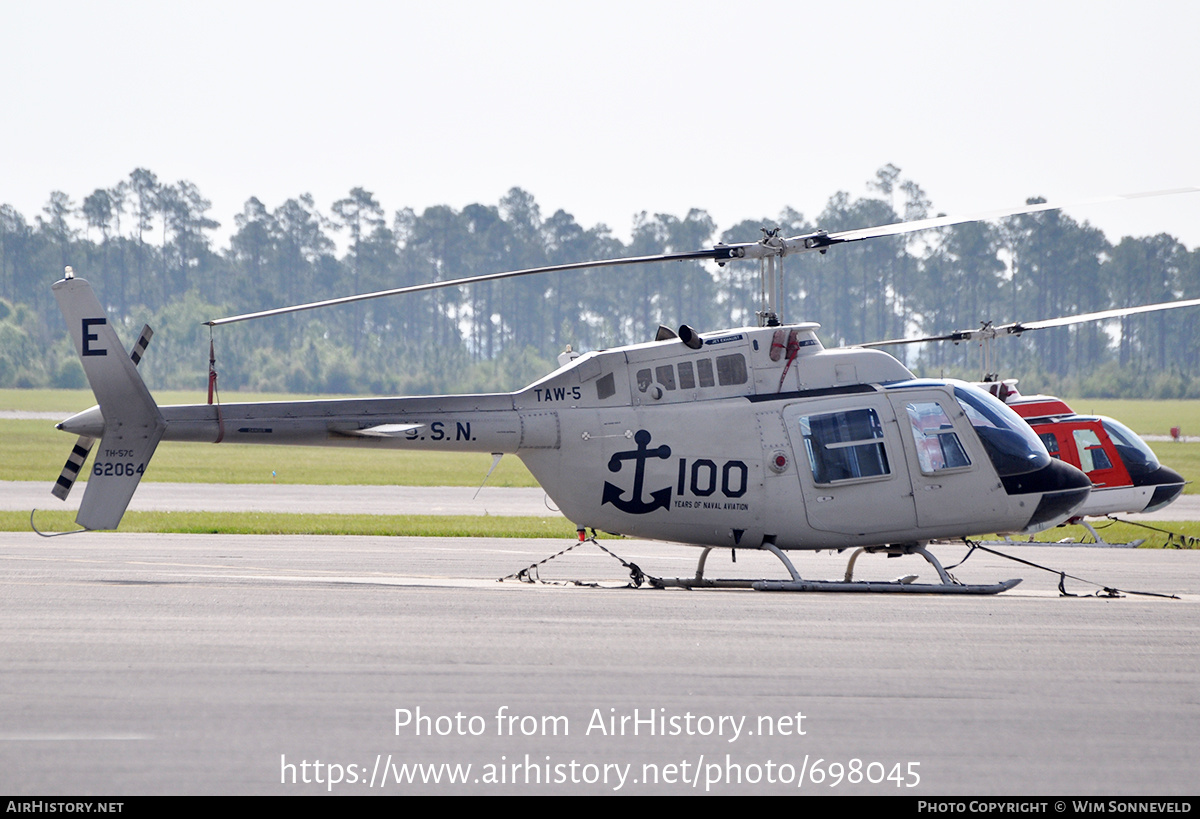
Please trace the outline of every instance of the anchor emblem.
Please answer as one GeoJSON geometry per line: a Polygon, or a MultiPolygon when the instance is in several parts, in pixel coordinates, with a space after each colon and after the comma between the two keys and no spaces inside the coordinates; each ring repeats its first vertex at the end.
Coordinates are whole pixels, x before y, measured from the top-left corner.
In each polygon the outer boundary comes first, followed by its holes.
{"type": "Polygon", "coordinates": [[[620,510],[629,514],[646,514],[659,508],[668,509],[672,491],[670,486],[651,493],[652,500],[646,503],[642,499],[645,465],[648,458],[668,459],[672,450],[665,444],[653,450],[647,450],[652,434],[646,430],[639,430],[634,437],[637,446],[636,450],[616,453],[612,455],[608,464],[609,472],[620,472],[624,460],[635,460],[634,483],[630,499],[622,499],[622,489],[606,481],[604,484],[602,504],[610,503],[620,510]]]}

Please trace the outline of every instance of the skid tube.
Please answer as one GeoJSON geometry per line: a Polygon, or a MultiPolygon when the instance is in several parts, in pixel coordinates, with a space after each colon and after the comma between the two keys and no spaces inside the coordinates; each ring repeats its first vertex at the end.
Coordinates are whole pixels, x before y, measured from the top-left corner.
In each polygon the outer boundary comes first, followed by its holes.
{"type": "MultiPolygon", "coordinates": [[[[1064,541],[1036,541],[1031,538],[1027,541],[1014,541],[1011,537],[998,541],[979,541],[981,545],[998,546],[1043,546],[1105,548],[1137,548],[1146,542],[1146,538],[1123,542],[1107,542],[1086,519],[1081,519],[1073,523],[1069,521],[1066,525],[1079,525],[1086,529],[1093,537],[1094,542],[1068,540],[1064,541]]],[[[1112,522],[1127,523],[1162,532],[1172,535],[1168,530],[1159,529],[1136,522],[1118,519],[1111,516],[1107,518],[1112,522]]],[[[1167,543],[1172,543],[1169,536],[1167,543]]]]}
{"type": "Polygon", "coordinates": [[[713,547],[705,547],[700,557],[695,576],[691,578],[647,578],[656,588],[749,588],[760,591],[899,593],[991,595],[1007,591],[1020,583],[1022,579],[1011,579],[993,584],[962,584],[949,575],[936,558],[922,545],[874,547],[859,547],[851,554],[843,581],[822,581],[806,580],[801,577],[787,556],[772,543],[764,543],[762,547],[780,559],[791,576],[791,580],[766,580],[705,578],[704,571],[706,560],[713,547]],[[915,575],[909,575],[894,581],[852,581],[855,560],[863,553],[885,552],[890,555],[918,554],[926,559],[936,570],[942,582],[935,584],[917,584],[915,575]]]}

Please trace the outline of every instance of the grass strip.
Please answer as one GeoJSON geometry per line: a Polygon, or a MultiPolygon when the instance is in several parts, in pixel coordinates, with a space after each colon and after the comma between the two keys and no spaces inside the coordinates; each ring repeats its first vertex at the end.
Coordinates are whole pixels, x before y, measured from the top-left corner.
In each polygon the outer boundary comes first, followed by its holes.
{"type": "MultiPolygon", "coordinates": [[[[1189,548],[1200,547],[1200,521],[1147,521],[1146,526],[1103,520],[1091,520],[1091,524],[1104,541],[1110,543],[1124,543],[1142,539],[1146,541],[1141,548],[1180,548],[1180,536],[1190,540],[1183,540],[1185,549],[1189,543],[1197,543],[1189,548]],[[1168,533],[1179,535],[1168,545],[1168,533]]],[[[1035,536],[1036,542],[1055,543],[1067,539],[1079,543],[1091,543],[1094,539],[1084,527],[1077,525],[1064,525],[1042,532],[1035,536]]],[[[1014,543],[1018,544],[1029,537],[1013,537],[1014,543]]]]}
{"type": "MultiPolygon", "coordinates": [[[[292,514],[247,512],[235,513],[204,512],[128,512],[122,520],[119,533],[178,533],[182,534],[313,535],[522,538],[576,538],[576,528],[562,518],[487,516],[292,514]]],[[[78,529],[71,511],[38,511],[34,520],[42,532],[60,532],[78,529]]],[[[30,531],[30,514],[26,511],[0,511],[0,531],[30,531]]]]}
{"type": "MultiPolygon", "coordinates": [[[[388,449],[376,449],[165,442],[159,445],[143,479],[149,482],[186,483],[253,483],[442,486],[480,486],[492,465],[492,456],[485,453],[466,453],[388,449]]],[[[48,486],[55,480],[76,438],[56,430],[50,421],[0,419],[0,481],[46,481],[48,486]]],[[[513,455],[504,457],[486,482],[489,487],[536,487],[537,483],[521,461],[513,455]]],[[[89,457],[82,482],[94,461],[95,454],[89,457]]]]}

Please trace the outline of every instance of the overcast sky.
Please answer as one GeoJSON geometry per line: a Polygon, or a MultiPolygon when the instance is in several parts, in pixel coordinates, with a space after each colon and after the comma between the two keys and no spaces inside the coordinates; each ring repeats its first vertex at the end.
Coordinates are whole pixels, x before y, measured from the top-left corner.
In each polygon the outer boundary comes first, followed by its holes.
{"type": "MultiPolygon", "coordinates": [[[[382,2],[0,2],[0,199],[33,220],[54,190],[65,190],[77,204],[96,187],[110,187],[141,166],[165,181],[192,180],[212,202],[222,241],[246,199],[255,195],[271,208],[307,190],[323,211],[357,185],[372,191],[390,214],[402,206],[493,204],[512,186],[529,190],[547,215],[562,207],[588,227],[601,221],[626,238],[634,213],[707,209],[723,228],[742,218],[771,217],[790,204],[812,219],[836,190],[862,196],[876,169],[890,162],[924,187],[937,210],[957,214],[1021,204],[1029,195],[1070,202],[1110,194],[1200,185],[1197,37],[1200,5],[1193,2],[776,2],[382,2]]],[[[1069,210],[1118,237],[1169,232],[1193,248],[1200,245],[1200,194],[1069,210]]]]}

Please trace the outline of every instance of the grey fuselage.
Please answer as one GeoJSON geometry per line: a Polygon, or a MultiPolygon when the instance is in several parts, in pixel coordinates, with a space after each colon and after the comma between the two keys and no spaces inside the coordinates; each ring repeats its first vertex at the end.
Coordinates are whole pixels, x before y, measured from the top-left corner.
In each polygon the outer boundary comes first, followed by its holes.
{"type": "MultiPolygon", "coordinates": [[[[162,406],[163,440],[505,453],[519,456],[565,516],[579,527],[705,546],[757,548],[766,542],[786,550],[908,543],[989,533],[1039,529],[1061,520],[1086,497],[1086,480],[1042,463],[1034,481],[999,474],[990,451],[955,398],[955,385],[917,380],[900,362],[883,352],[859,349],[824,350],[815,333],[816,323],[777,328],[746,328],[700,336],[694,349],[675,338],[582,355],[524,390],[503,394],[162,406]],[[930,457],[928,450],[951,438],[957,441],[954,458],[930,457]],[[918,417],[940,412],[940,427],[922,430],[918,417]],[[816,460],[834,460],[842,472],[818,469],[816,460]],[[793,358],[779,346],[788,335],[796,347],[793,358]],[[832,431],[822,443],[818,430],[832,431]]],[[[105,420],[96,406],[59,425],[76,434],[103,438],[105,420]]]]}

